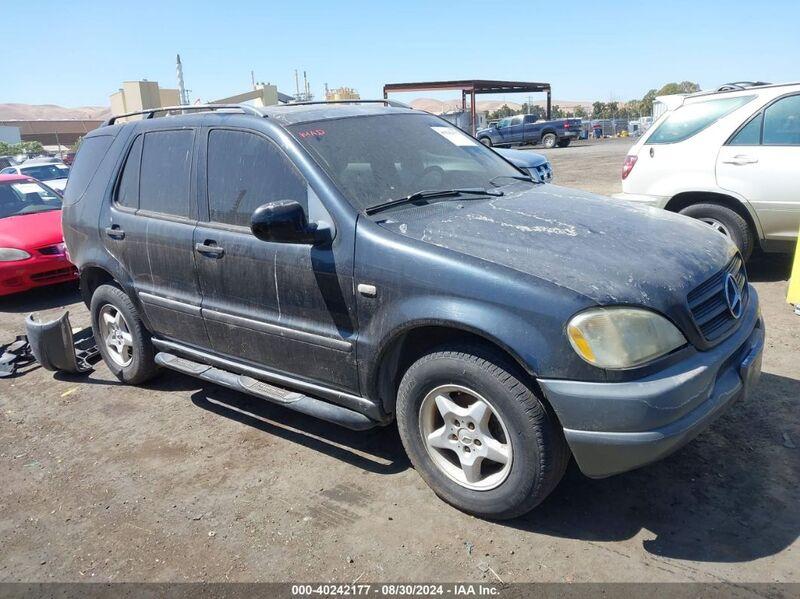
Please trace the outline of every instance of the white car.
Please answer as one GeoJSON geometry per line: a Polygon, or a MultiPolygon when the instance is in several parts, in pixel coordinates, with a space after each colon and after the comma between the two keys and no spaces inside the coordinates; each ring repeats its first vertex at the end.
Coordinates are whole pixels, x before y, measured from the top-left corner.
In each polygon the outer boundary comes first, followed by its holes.
{"type": "Polygon", "coordinates": [[[10,166],[0,170],[0,174],[15,174],[30,177],[45,183],[51,188],[63,193],[66,186],[67,180],[69,173],[69,167],[62,163],[53,163],[49,161],[33,159],[25,161],[21,164],[10,166]]]}
{"type": "Polygon", "coordinates": [[[800,83],[776,85],[729,84],[717,92],[702,92],[686,96],[678,106],[662,115],[639,141],[632,147],[622,167],[623,192],[615,197],[676,212],[699,219],[729,236],[747,258],[756,246],[765,251],[786,252],[794,248],[800,226],[800,83]]]}

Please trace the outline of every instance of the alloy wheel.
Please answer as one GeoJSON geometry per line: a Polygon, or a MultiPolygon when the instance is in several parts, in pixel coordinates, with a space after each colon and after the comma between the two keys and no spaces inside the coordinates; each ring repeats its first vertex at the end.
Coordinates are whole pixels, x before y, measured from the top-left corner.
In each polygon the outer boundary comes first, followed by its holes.
{"type": "Polygon", "coordinates": [[[420,430],[428,455],[439,470],[456,483],[469,489],[485,491],[495,488],[504,482],[510,473],[513,456],[512,446],[506,426],[496,409],[478,393],[460,385],[442,385],[431,390],[422,401],[419,416],[420,430]]]}
{"type": "Polygon", "coordinates": [[[128,366],[133,361],[133,341],[128,324],[121,312],[114,305],[106,304],[100,309],[98,320],[100,336],[104,343],[108,354],[114,363],[123,368],[128,366]]]}

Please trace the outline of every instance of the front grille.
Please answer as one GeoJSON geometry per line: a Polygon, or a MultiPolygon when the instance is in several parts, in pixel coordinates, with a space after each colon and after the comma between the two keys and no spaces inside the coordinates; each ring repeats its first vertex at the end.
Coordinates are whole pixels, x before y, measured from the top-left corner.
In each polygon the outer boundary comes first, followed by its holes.
{"type": "Polygon", "coordinates": [[[38,282],[48,281],[76,274],[77,270],[73,267],[64,268],[35,274],[31,275],[31,280],[38,282]]]}
{"type": "Polygon", "coordinates": [[[535,167],[538,174],[542,182],[549,182],[552,178],[552,170],[549,163],[546,163],[539,166],[535,167]]]}
{"type": "Polygon", "coordinates": [[[690,292],[686,298],[695,323],[704,339],[710,342],[714,342],[724,337],[735,328],[738,321],[730,311],[725,294],[725,281],[728,274],[733,275],[734,279],[742,294],[742,302],[744,306],[747,301],[747,279],[743,261],[740,256],[736,255],[724,270],[719,272],[690,292]]]}
{"type": "Polygon", "coordinates": [[[64,248],[63,244],[56,244],[54,245],[46,246],[38,249],[38,252],[43,255],[57,255],[64,254],[64,248]]]}

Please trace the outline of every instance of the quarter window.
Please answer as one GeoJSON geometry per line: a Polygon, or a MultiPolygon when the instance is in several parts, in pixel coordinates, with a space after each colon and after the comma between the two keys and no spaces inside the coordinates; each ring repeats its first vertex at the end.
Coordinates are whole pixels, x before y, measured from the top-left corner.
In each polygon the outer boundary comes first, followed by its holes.
{"type": "Polygon", "coordinates": [[[209,135],[208,146],[208,195],[211,221],[232,225],[249,227],[252,214],[261,204],[281,200],[293,200],[299,202],[308,213],[308,197],[307,184],[288,158],[274,143],[256,134],[241,131],[223,130],[212,130],[209,135]]]}
{"type": "Polygon", "coordinates": [[[113,141],[115,137],[108,135],[98,135],[84,138],[76,155],[70,174],[65,192],[64,204],[75,204],[83,195],[87,189],[113,141]]]}
{"type": "Polygon", "coordinates": [[[659,144],[680,142],[693,136],[712,124],[727,114],[737,109],[752,100],[755,96],[738,96],[740,97],[726,98],[692,103],[683,105],[672,112],[656,129],[647,140],[647,144],[659,144]]]}
{"type": "Polygon", "coordinates": [[[139,202],[139,176],[143,135],[137,137],[132,146],[123,169],[116,198],[118,204],[131,208],[138,208],[139,202]]]}
{"type": "Polygon", "coordinates": [[[784,97],[768,107],[764,112],[763,145],[800,145],[800,95],[784,97]]]}
{"type": "Polygon", "coordinates": [[[192,150],[194,134],[192,130],[151,131],[144,135],[139,191],[139,208],[144,210],[186,217],[193,217],[195,212],[191,208],[189,192],[190,186],[192,150]]]}
{"type": "Polygon", "coordinates": [[[734,137],[731,141],[729,145],[744,145],[746,146],[759,145],[761,141],[761,131],[762,115],[760,112],[746,124],[734,137]]]}

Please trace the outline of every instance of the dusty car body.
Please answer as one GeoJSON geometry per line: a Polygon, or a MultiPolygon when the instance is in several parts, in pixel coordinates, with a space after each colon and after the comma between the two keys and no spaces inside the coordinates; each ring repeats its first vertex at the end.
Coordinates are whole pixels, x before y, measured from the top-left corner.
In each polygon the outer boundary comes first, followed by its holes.
{"type": "Polygon", "coordinates": [[[572,453],[584,474],[599,478],[646,464],[680,447],[756,383],[764,334],[756,292],[747,282],[743,263],[731,242],[691,219],[552,185],[539,185],[470,137],[432,115],[397,106],[358,102],[217,110],[103,126],[85,137],[66,190],[63,224],[70,255],[80,269],[83,298],[91,308],[98,345],[110,369],[122,380],[138,383],[156,374],[158,365],[177,370],[355,429],[387,424],[396,418],[411,461],[437,494],[460,508],[487,517],[509,518],[533,508],[557,484],[572,453]],[[274,179],[250,200],[255,209],[236,210],[260,180],[246,164],[261,151],[270,152],[254,162],[274,179]],[[240,165],[230,180],[254,177],[252,185],[223,184],[228,171],[214,161],[228,154],[240,165]],[[167,178],[184,177],[175,188],[167,178]],[[177,191],[162,198],[164,186],[177,191]]]}

